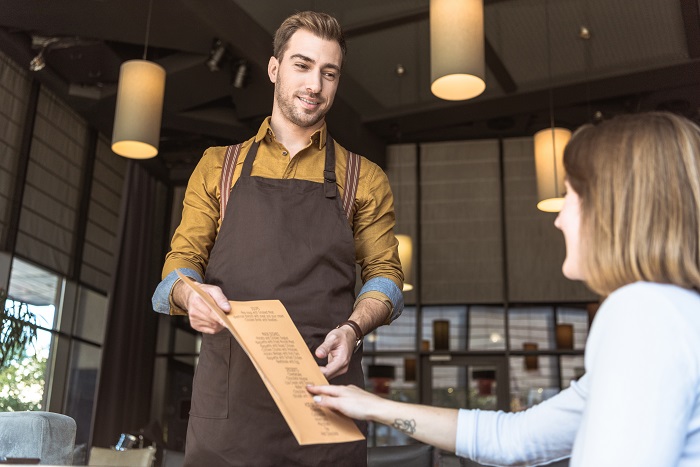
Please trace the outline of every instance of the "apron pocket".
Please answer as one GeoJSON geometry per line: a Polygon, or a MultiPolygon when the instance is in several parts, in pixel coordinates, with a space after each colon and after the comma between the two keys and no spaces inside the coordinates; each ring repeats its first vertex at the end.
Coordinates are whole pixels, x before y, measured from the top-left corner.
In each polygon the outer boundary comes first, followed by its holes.
{"type": "Polygon", "coordinates": [[[228,389],[231,341],[232,337],[229,331],[225,329],[215,335],[203,334],[199,360],[195,372],[193,384],[193,396],[190,416],[215,419],[228,419],[228,389]]]}

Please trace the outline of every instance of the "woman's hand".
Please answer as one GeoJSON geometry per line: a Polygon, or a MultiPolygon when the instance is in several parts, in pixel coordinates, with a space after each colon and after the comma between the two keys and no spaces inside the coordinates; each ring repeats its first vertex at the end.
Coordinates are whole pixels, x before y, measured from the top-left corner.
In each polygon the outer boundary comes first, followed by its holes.
{"type": "Polygon", "coordinates": [[[334,385],[315,386],[311,385],[306,388],[312,394],[314,394],[314,400],[317,405],[335,410],[351,418],[362,420],[375,420],[372,416],[381,412],[385,408],[385,404],[389,401],[367,392],[353,385],[346,386],[334,385]]]}
{"type": "Polygon", "coordinates": [[[314,395],[313,399],[318,406],[334,410],[354,419],[375,421],[392,427],[420,441],[451,452],[455,452],[458,413],[457,409],[451,409],[404,403],[382,398],[354,386],[327,385],[319,386],[309,385],[306,390],[314,395]]]}

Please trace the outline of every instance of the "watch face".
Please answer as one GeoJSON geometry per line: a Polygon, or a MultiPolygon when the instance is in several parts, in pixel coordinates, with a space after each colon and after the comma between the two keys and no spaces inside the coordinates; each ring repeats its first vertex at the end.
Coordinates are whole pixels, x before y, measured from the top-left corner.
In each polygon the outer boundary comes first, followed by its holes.
{"type": "Polygon", "coordinates": [[[362,339],[358,339],[355,344],[354,352],[356,352],[360,347],[363,341],[362,339]]]}

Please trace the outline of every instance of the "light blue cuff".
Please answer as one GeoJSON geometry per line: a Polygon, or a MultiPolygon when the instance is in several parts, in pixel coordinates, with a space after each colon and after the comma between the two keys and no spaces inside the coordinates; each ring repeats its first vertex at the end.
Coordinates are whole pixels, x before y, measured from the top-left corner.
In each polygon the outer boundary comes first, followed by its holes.
{"type": "Polygon", "coordinates": [[[402,292],[392,280],[384,277],[376,277],[367,281],[363,286],[358,295],[358,301],[363,294],[372,291],[380,292],[388,297],[393,306],[391,311],[390,322],[392,322],[400,316],[404,308],[404,300],[402,292]]]}
{"type": "Polygon", "coordinates": [[[170,314],[170,298],[171,290],[174,284],[179,278],[176,271],[178,270],[183,274],[201,283],[203,280],[199,273],[193,269],[185,268],[180,268],[168,274],[159,284],[156,289],[152,298],[152,304],[153,310],[159,313],[170,314]]]}

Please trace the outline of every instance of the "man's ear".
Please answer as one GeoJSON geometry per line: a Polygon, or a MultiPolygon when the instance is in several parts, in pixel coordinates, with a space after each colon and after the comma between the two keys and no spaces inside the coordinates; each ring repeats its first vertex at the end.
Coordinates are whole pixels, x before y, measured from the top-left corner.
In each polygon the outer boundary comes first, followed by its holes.
{"type": "Polygon", "coordinates": [[[279,62],[276,57],[272,56],[269,60],[268,67],[268,74],[269,78],[272,83],[276,83],[278,69],[279,67],[279,62]]]}

